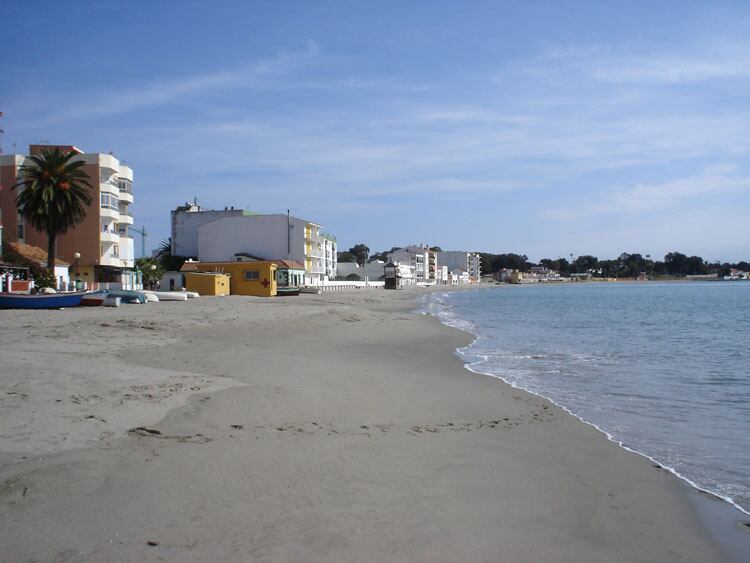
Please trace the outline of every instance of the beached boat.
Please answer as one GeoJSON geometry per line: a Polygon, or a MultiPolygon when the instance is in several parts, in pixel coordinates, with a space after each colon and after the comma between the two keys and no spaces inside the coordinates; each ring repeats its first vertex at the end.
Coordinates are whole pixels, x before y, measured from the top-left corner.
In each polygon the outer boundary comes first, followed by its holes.
{"type": "Polygon", "coordinates": [[[95,292],[90,292],[85,294],[82,299],[80,303],[81,306],[91,307],[102,306],[104,302],[108,295],[108,291],[97,291],[95,292]]]}
{"type": "Polygon", "coordinates": [[[187,296],[189,298],[196,298],[200,297],[199,293],[192,291],[183,291],[187,296]]]}
{"type": "Polygon", "coordinates": [[[148,296],[150,295],[156,297],[161,301],[185,301],[188,299],[188,295],[184,292],[174,291],[144,291],[143,293],[148,296]]]}
{"type": "Polygon", "coordinates": [[[141,304],[146,303],[146,297],[143,292],[138,291],[120,290],[113,290],[108,292],[108,295],[114,297],[120,297],[122,303],[135,304],[141,304]]]}
{"type": "Polygon", "coordinates": [[[301,288],[299,287],[277,287],[277,296],[296,296],[300,294],[301,288]]]}
{"type": "Polygon", "coordinates": [[[153,292],[147,291],[143,291],[147,303],[158,302],[160,301],[159,297],[153,292]]]}
{"type": "Polygon", "coordinates": [[[310,286],[306,286],[301,288],[300,289],[300,293],[311,294],[320,294],[323,292],[322,291],[320,287],[310,286]]]}
{"type": "Polygon", "coordinates": [[[70,293],[43,293],[31,295],[29,294],[22,294],[0,293],[0,308],[13,309],[50,309],[70,307],[75,307],[79,306],[85,292],[72,292],[70,293]]]}

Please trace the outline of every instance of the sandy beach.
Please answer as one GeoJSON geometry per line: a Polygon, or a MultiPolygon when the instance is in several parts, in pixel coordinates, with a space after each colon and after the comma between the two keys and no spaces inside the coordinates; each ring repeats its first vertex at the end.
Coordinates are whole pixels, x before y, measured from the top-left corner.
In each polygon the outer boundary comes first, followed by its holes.
{"type": "Polygon", "coordinates": [[[0,402],[0,561],[726,561],[726,556],[705,529],[683,482],[639,456],[625,451],[594,430],[543,399],[465,369],[453,350],[471,342],[471,336],[413,312],[418,292],[373,290],[271,299],[244,297],[209,298],[149,305],[55,311],[2,311],[0,402]]]}

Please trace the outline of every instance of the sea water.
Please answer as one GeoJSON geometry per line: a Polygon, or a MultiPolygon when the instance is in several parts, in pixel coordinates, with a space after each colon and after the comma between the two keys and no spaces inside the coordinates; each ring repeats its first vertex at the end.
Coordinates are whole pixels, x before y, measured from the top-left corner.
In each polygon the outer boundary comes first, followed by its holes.
{"type": "Polygon", "coordinates": [[[477,337],[471,345],[459,351],[472,371],[501,378],[511,384],[548,398],[594,426],[625,447],[643,454],[680,475],[699,488],[717,494],[750,514],[750,282],[647,283],[592,283],[499,287],[484,290],[431,294],[424,307],[447,324],[473,332],[477,337]]]}

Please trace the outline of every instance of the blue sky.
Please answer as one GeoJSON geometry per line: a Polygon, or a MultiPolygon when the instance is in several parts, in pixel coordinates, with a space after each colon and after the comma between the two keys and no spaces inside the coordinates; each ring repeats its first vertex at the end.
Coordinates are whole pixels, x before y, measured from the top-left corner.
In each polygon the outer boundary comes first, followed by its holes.
{"type": "Polygon", "coordinates": [[[457,249],[524,253],[535,259],[592,253],[605,259],[625,251],[662,256],[671,249],[727,261],[750,258],[750,4],[746,2],[218,2],[68,2],[36,3],[0,1],[4,29],[0,101],[4,152],[25,152],[27,145],[41,140],[76,145],[88,152],[113,152],[134,167],[135,221],[152,233],[149,247],[169,235],[169,210],[195,196],[204,207],[242,206],[261,212],[286,212],[324,224],[344,248],[363,241],[374,250],[421,242],[457,249]]]}

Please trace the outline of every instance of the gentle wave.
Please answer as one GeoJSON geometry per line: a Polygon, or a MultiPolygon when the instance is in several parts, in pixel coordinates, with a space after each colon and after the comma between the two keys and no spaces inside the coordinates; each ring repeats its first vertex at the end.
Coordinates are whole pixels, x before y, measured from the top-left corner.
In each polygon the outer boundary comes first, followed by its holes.
{"type": "MultiPolygon", "coordinates": [[[[585,364],[603,364],[617,359],[617,352],[605,357],[582,353],[565,354],[561,353],[521,353],[481,348],[491,339],[487,337],[488,332],[481,322],[464,318],[460,314],[466,314],[466,309],[459,313],[451,302],[452,294],[445,293],[426,296],[420,309],[421,313],[436,316],[443,324],[468,332],[474,336],[473,343],[455,351],[463,359],[466,369],[474,373],[499,379],[514,387],[541,397],[551,402],[580,421],[595,428],[613,442],[627,451],[637,454],[673,474],[696,489],[723,500],[745,514],[750,515],[750,511],[735,500],[732,495],[726,494],[719,489],[737,489],[740,496],[747,496],[747,491],[725,482],[723,487],[707,486],[683,472],[672,462],[665,460],[665,456],[648,453],[630,440],[626,441],[590,419],[582,413],[538,388],[522,382],[524,376],[546,374],[555,375],[563,371],[546,369],[524,370],[516,367],[512,370],[497,369],[500,361],[526,361],[535,362],[572,360],[585,364]]],[[[663,401],[664,397],[625,390],[613,390],[608,391],[608,396],[629,400],[663,401]]],[[[682,401],[688,408],[692,403],[670,397],[671,408],[676,411],[682,401]]],[[[726,473],[747,477],[742,471],[727,468],[726,473]]],[[[725,378],[726,382],[738,381],[745,382],[741,377],[730,376],[725,378]]],[[[654,419],[668,418],[672,415],[654,413],[654,419]]],[[[581,399],[591,399],[597,397],[581,395],[581,399]]],[[[639,410],[631,410],[633,415],[639,415],[639,410]]],[[[713,479],[704,475],[704,482],[713,479]]],[[[480,292],[462,292],[476,295],[480,292]]],[[[711,382],[694,382],[707,385],[711,382]]],[[[746,400],[738,400],[744,405],[746,400]]]]}

